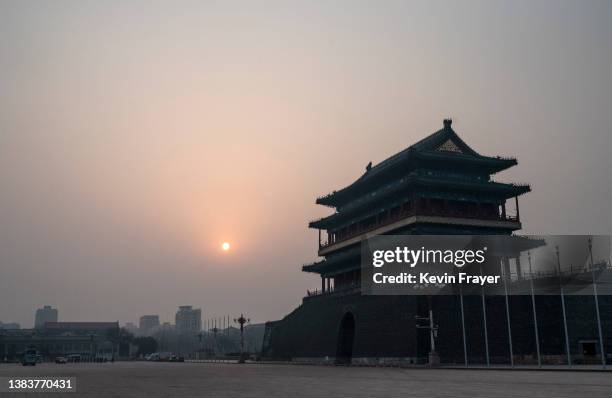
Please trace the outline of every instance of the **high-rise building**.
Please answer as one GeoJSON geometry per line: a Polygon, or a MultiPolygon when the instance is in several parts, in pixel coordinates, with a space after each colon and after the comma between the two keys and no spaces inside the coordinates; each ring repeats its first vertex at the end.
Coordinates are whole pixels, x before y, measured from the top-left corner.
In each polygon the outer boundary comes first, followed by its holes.
{"type": "Polygon", "coordinates": [[[35,319],[35,328],[42,328],[46,322],[58,322],[58,310],[49,305],[45,305],[44,307],[36,310],[35,319]]]}
{"type": "Polygon", "coordinates": [[[158,328],[160,324],[158,315],[145,315],[140,317],[139,324],[139,330],[141,334],[146,335],[152,332],[154,328],[158,328]]]}
{"type": "Polygon", "coordinates": [[[180,306],[175,318],[176,329],[178,333],[198,333],[201,329],[201,309],[193,309],[192,306],[180,306]]]}

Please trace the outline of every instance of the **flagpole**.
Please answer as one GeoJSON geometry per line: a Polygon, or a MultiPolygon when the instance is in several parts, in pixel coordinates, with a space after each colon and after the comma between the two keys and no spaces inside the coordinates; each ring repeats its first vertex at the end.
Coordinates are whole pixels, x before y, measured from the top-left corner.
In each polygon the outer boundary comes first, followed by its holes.
{"type": "Polygon", "coordinates": [[[597,321],[599,338],[601,361],[602,359],[602,368],[606,370],[606,358],[605,351],[603,343],[603,339],[600,314],[598,299],[597,284],[595,274],[593,258],[592,245],[592,237],[588,237],[588,244],[590,255],[591,270],[593,283],[593,289],[597,321]]]}
{"type": "Polygon", "coordinates": [[[528,251],[528,258],[530,274],[530,282],[531,294],[532,308],[534,324],[534,329],[536,345],[537,355],[538,367],[541,367],[541,357],[539,341],[539,336],[538,327],[536,306],[535,299],[533,277],[532,264],[530,251],[528,251]]]}
{"type": "Polygon", "coordinates": [[[562,282],[561,269],[559,249],[558,245],[556,247],[557,263],[558,267],[560,288],[560,293],[561,299],[563,320],[565,335],[566,348],[568,363],[568,367],[572,368],[572,363],[571,356],[568,329],[567,322],[565,305],[564,296],[564,291],[562,282]]]}
{"type": "Polygon", "coordinates": [[[461,316],[462,326],[463,338],[464,360],[465,366],[467,369],[468,365],[468,358],[467,349],[466,336],[465,323],[464,310],[464,306],[462,290],[461,286],[459,287],[460,291],[460,298],[461,316]]]}
{"type": "MultiPolygon", "coordinates": [[[[481,285],[481,294],[483,314],[484,335],[485,341],[485,348],[486,362],[488,368],[490,365],[489,347],[488,336],[487,318],[486,305],[484,285],[481,285]]],[[[483,275],[482,266],[480,264],[480,272],[481,276],[483,275]]]]}
{"type": "Polygon", "coordinates": [[[505,298],[506,312],[507,323],[508,333],[509,349],[510,353],[510,363],[511,367],[514,367],[513,351],[512,336],[510,313],[508,294],[507,280],[509,276],[509,258],[507,257],[503,257],[500,266],[503,275],[504,285],[505,298]],[[504,263],[508,265],[507,270],[508,272],[504,272],[504,266],[503,268],[504,263]]]}

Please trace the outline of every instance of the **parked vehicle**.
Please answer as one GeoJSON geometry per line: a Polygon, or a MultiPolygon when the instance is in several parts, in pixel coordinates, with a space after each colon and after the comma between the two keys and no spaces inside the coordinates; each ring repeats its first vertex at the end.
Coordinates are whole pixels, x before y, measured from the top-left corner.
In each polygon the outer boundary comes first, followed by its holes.
{"type": "Polygon", "coordinates": [[[148,355],[144,358],[148,361],[168,361],[172,355],[171,353],[167,352],[157,352],[148,355]]]}
{"type": "Polygon", "coordinates": [[[55,359],[55,363],[58,364],[65,364],[67,363],[67,359],[65,357],[59,356],[61,357],[56,357],[55,359]]]}
{"type": "Polygon", "coordinates": [[[35,366],[37,362],[37,351],[34,349],[27,349],[24,354],[21,362],[23,366],[29,366],[27,365],[35,366]]]}
{"type": "Polygon", "coordinates": [[[146,354],[145,359],[148,361],[155,361],[159,360],[159,353],[152,353],[147,355],[146,354]]]}
{"type": "Polygon", "coordinates": [[[79,354],[72,354],[67,357],[67,361],[73,363],[81,362],[81,355],[79,354]]]}

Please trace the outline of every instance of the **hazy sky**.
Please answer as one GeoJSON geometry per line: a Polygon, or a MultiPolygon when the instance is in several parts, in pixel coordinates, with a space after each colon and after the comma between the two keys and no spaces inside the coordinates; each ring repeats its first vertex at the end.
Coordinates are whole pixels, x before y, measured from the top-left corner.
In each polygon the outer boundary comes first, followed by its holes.
{"type": "Polygon", "coordinates": [[[370,160],[376,163],[442,127],[442,118],[452,116],[454,129],[476,150],[487,155],[516,155],[520,164],[497,178],[531,184],[533,191],[520,199],[525,232],[554,233],[612,233],[612,1],[411,2],[219,1],[0,1],[0,321],[32,326],[35,308],[47,303],[59,307],[60,320],[102,320],[137,321],[140,314],[159,313],[163,321],[173,320],[177,305],[201,306],[204,318],[243,312],[256,321],[279,319],[298,305],[307,288],[321,285],[315,276],[299,272],[302,264],[316,260],[317,232],[307,228],[307,222],[330,212],[314,204],[315,197],[345,186],[360,175],[370,160]],[[233,251],[224,254],[218,249],[224,239],[232,243],[233,251]]]}

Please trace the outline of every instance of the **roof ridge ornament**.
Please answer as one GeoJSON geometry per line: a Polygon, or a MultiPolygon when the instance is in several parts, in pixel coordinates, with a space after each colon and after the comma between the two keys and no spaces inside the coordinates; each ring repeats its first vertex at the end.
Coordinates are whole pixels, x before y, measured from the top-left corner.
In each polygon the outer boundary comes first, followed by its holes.
{"type": "Polygon", "coordinates": [[[444,131],[445,130],[451,130],[452,120],[451,118],[447,118],[443,120],[444,131]]]}

